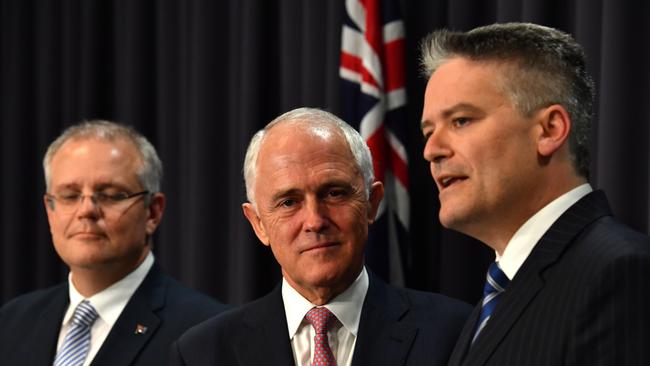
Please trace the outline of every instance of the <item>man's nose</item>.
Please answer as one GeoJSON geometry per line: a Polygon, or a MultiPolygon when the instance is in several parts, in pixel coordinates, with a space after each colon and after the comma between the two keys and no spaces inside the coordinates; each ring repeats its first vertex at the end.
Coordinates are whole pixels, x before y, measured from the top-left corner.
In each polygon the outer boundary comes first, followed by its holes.
{"type": "Polygon", "coordinates": [[[99,207],[92,195],[84,195],[80,198],[80,202],[76,213],[78,217],[82,218],[83,217],[97,217],[99,213],[99,207]]]}
{"type": "Polygon", "coordinates": [[[423,155],[426,160],[432,163],[438,163],[452,155],[452,151],[450,147],[448,132],[443,128],[438,128],[430,134],[426,141],[423,152],[423,155]]]}
{"type": "Polygon", "coordinates": [[[327,209],[325,204],[321,202],[317,199],[307,199],[305,203],[304,211],[305,209],[304,225],[305,231],[319,233],[326,229],[328,225],[329,221],[327,215],[327,209]]]}

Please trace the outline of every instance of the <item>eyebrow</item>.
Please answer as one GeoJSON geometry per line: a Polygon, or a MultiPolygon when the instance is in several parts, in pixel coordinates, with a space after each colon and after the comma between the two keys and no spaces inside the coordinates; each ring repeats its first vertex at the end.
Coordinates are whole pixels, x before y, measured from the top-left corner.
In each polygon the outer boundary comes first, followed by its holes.
{"type": "MultiPolygon", "coordinates": [[[[113,188],[116,189],[128,189],[124,185],[115,182],[99,183],[91,188],[95,191],[100,191],[113,188]]],[[[75,182],[70,182],[72,183],[67,183],[57,187],[53,187],[56,191],[69,189],[74,190],[81,190],[81,185],[75,182]]]]}
{"type": "MultiPolygon", "coordinates": [[[[335,187],[340,187],[348,189],[352,187],[351,183],[344,180],[337,179],[333,179],[325,182],[318,186],[316,193],[328,190],[335,187]]],[[[271,202],[275,202],[285,197],[304,193],[304,191],[300,189],[296,188],[289,188],[280,191],[272,195],[271,202]]]]}
{"type": "MultiPolygon", "coordinates": [[[[475,105],[470,103],[461,102],[443,110],[441,114],[443,118],[448,118],[455,113],[464,111],[467,112],[478,113],[482,111],[482,109],[475,105]]],[[[431,124],[432,122],[428,120],[423,120],[420,127],[423,129],[431,124]]]]}
{"type": "Polygon", "coordinates": [[[271,202],[275,202],[280,199],[285,197],[294,195],[298,194],[303,191],[296,188],[290,188],[278,192],[272,195],[271,200],[271,202]]]}

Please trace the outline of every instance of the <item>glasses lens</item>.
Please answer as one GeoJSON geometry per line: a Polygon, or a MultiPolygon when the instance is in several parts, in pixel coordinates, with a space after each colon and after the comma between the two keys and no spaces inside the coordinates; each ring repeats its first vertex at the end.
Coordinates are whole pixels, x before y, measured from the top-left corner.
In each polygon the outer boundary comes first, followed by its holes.
{"type": "Polygon", "coordinates": [[[112,193],[96,192],[89,196],[78,194],[65,194],[53,196],[54,195],[48,196],[53,205],[53,209],[63,214],[70,214],[77,211],[85,199],[90,199],[95,208],[98,208],[104,211],[113,212],[124,210],[134,202],[133,198],[141,196],[149,192],[144,191],[133,194],[123,192],[111,194],[112,193]]]}

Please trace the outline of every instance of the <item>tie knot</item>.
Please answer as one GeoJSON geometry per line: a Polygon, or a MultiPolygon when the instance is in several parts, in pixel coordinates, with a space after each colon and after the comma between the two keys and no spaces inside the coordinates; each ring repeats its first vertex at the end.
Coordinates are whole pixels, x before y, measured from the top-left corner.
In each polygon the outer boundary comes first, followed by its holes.
{"type": "Polygon", "coordinates": [[[489,267],[486,279],[486,283],[484,289],[484,297],[494,293],[500,293],[504,291],[508,285],[510,281],[503,271],[498,266],[497,262],[493,262],[489,267]]]}
{"type": "Polygon", "coordinates": [[[315,307],[308,312],[305,317],[307,321],[311,323],[315,330],[317,334],[322,334],[327,332],[335,324],[337,320],[336,316],[332,313],[325,307],[315,307]]]}
{"type": "Polygon", "coordinates": [[[76,308],[73,315],[72,322],[78,325],[88,327],[92,325],[98,316],[98,313],[88,300],[83,300],[76,308]]]}

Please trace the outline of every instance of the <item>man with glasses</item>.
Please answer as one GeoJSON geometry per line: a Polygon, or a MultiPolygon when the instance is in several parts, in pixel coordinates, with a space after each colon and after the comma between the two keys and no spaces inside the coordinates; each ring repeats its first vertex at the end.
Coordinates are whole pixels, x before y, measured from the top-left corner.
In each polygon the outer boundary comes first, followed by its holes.
{"type": "Polygon", "coordinates": [[[70,127],[49,146],[43,161],[47,191],[44,201],[55,251],[70,268],[68,281],[58,286],[22,296],[0,309],[0,364],[5,365],[166,365],[169,345],[187,328],[220,312],[225,306],[180,284],[162,273],[152,254],[152,236],[159,224],[165,207],[165,197],[160,191],[162,165],[153,146],[141,135],[131,128],[107,121],[91,121],[70,127]]]}

